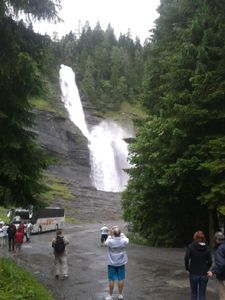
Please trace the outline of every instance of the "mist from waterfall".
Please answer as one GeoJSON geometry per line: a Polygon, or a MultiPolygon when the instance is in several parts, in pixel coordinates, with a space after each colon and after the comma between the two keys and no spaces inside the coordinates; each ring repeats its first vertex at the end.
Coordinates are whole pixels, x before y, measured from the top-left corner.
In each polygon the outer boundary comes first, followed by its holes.
{"type": "Polygon", "coordinates": [[[132,136],[132,133],[128,130],[123,128],[113,121],[105,120],[94,126],[88,130],[78,90],[75,79],[75,75],[73,71],[69,66],[61,65],[59,74],[60,76],[60,84],[62,96],[62,100],[66,109],[67,109],[70,119],[82,132],[87,138],[90,152],[91,172],[90,176],[93,184],[97,190],[116,192],[120,192],[124,190],[128,180],[128,174],[122,170],[131,167],[127,161],[128,153],[128,146],[124,139],[132,136]]]}

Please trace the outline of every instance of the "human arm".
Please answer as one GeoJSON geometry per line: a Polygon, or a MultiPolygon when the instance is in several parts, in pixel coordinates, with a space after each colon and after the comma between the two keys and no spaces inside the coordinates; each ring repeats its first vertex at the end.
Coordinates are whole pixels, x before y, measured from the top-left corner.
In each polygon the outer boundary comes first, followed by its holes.
{"type": "Polygon", "coordinates": [[[105,246],[109,246],[110,242],[113,240],[113,236],[111,234],[109,235],[108,236],[105,242],[105,246]]]}
{"type": "Polygon", "coordinates": [[[208,270],[211,268],[212,264],[212,253],[209,249],[208,251],[208,255],[207,260],[208,270]]]}
{"type": "Polygon", "coordinates": [[[190,259],[190,249],[191,248],[187,247],[184,259],[185,269],[188,271],[190,271],[189,261],[190,259]]]}
{"type": "Polygon", "coordinates": [[[69,243],[69,242],[68,238],[64,236],[63,238],[64,240],[65,245],[68,245],[69,243]]]}
{"type": "Polygon", "coordinates": [[[128,244],[129,242],[129,240],[124,233],[120,233],[122,234],[120,235],[124,242],[124,244],[128,244]]]}

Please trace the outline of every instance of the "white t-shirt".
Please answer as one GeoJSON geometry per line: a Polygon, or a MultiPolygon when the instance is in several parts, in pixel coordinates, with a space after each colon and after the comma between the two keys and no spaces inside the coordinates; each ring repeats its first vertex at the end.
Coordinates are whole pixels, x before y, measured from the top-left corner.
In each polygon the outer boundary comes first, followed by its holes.
{"type": "Polygon", "coordinates": [[[129,261],[128,260],[127,254],[125,248],[128,243],[129,243],[129,240],[122,232],[120,237],[115,237],[109,236],[104,244],[108,246],[107,260],[107,264],[113,266],[120,266],[125,264],[129,261]]]}
{"type": "Polygon", "coordinates": [[[103,226],[100,230],[102,235],[105,234],[103,235],[107,235],[109,231],[109,228],[107,226],[103,226]]]}

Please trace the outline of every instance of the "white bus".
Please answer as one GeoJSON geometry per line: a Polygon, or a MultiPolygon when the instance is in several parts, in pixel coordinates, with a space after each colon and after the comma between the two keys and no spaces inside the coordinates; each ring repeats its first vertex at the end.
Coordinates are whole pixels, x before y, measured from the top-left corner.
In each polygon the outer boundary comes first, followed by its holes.
{"type": "Polygon", "coordinates": [[[47,231],[55,230],[64,228],[65,222],[65,212],[63,208],[61,208],[47,207],[49,208],[35,209],[30,210],[26,209],[11,209],[7,214],[10,219],[10,222],[16,223],[14,224],[18,226],[18,224],[22,222],[27,223],[31,222],[32,226],[32,232],[30,233],[39,233],[47,231]]]}

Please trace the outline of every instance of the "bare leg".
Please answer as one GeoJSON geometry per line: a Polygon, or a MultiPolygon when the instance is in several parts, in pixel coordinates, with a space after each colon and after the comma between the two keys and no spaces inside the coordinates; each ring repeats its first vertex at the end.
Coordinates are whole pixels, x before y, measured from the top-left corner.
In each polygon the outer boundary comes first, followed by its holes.
{"type": "Polygon", "coordinates": [[[109,281],[109,295],[112,296],[114,287],[114,281],[109,281]]]}
{"type": "Polygon", "coordinates": [[[121,281],[118,281],[118,286],[119,294],[122,294],[123,289],[124,285],[124,281],[123,280],[119,280],[121,281]]]}

